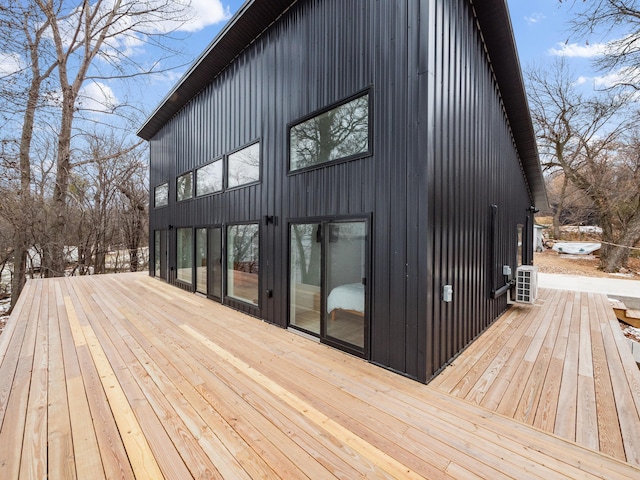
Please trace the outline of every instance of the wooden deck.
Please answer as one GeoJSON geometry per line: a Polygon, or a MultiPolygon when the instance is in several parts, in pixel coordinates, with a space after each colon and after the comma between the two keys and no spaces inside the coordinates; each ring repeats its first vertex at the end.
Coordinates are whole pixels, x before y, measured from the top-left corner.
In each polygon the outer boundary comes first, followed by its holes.
{"type": "Polygon", "coordinates": [[[490,479],[557,478],[640,478],[639,468],[387,371],[358,359],[167,285],[142,274],[116,275],[29,281],[0,342],[0,479],[24,478],[137,479],[241,478],[486,478],[490,479]]]}
{"type": "Polygon", "coordinates": [[[634,361],[610,303],[605,295],[542,289],[539,301],[533,306],[516,306],[494,324],[429,385],[435,388],[491,410],[636,465],[640,465],[640,371],[634,361]]]}

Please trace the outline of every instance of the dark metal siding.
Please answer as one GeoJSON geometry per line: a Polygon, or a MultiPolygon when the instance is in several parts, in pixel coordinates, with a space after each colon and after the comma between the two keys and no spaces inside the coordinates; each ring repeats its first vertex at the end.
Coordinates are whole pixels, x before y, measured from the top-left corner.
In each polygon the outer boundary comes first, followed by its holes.
{"type": "MultiPolygon", "coordinates": [[[[465,0],[406,0],[373,2],[357,0],[304,0],[297,3],[151,139],[151,187],[169,180],[171,206],[151,211],[151,230],[173,226],[201,226],[261,219],[265,215],[277,215],[278,225],[261,226],[261,318],[284,327],[287,321],[288,218],[372,214],[371,346],[368,358],[374,362],[425,381],[494,320],[506,307],[506,298],[490,299],[490,205],[498,205],[500,242],[495,263],[515,265],[516,225],[526,221],[526,208],[531,204],[498,92],[469,3],[465,0]],[[287,124],[370,86],[373,109],[373,156],[292,175],[287,174],[287,124]],[[262,141],[262,180],[261,184],[175,204],[175,177],[257,139],[262,141]],[[446,284],[454,285],[454,302],[441,303],[441,287],[446,284]],[[273,289],[273,298],[267,299],[264,290],[273,289]]],[[[170,267],[175,267],[175,231],[170,232],[170,267]]],[[[175,284],[175,272],[171,270],[169,281],[175,284]]]]}

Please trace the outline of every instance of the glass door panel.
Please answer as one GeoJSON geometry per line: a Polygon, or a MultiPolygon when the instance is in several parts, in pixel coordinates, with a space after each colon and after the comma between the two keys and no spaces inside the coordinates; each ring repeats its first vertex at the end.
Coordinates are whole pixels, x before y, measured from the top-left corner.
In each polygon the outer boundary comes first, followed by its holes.
{"type": "Polygon", "coordinates": [[[290,232],[290,250],[291,254],[290,269],[290,324],[302,329],[320,335],[321,309],[321,260],[322,240],[320,224],[292,224],[290,232]]]}
{"type": "Polygon", "coordinates": [[[337,222],[328,224],[325,237],[326,245],[325,279],[326,309],[325,325],[326,329],[326,336],[364,349],[365,325],[366,237],[366,224],[362,221],[357,222],[337,222]]]}
{"type": "Polygon", "coordinates": [[[209,228],[209,273],[208,282],[209,280],[208,291],[209,295],[219,301],[222,301],[222,280],[223,276],[222,261],[222,229],[219,227],[209,228]]]}
{"type": "Polygon", "coordinates": [[[159,277],[161,276],[161,259],[162,255],[161,244],[161,231],[157,229],[154,233],[154,276],[159,277]]]}
{"type": "Polygon", "coordinates": [[[241,224],[227,227],[227,239],[226,246],[227,261],[226,266],[227,270],[225,295],[250,304],[259,306],[259,224],[241,224]]]}
{"type": "Polygon", "coordinates": [[[195,257],[196,279],[196,291],[207,295],[207,289],[208,285],[207,278],[207,228],[200,228],[196,230],[196,246],[195,257]]]}
{"type": "Polygon", "coordinates": [[[154,236],[154,261],[155,276],[167,280],[168,251],[167,230],[156,230],[154,236]]]}

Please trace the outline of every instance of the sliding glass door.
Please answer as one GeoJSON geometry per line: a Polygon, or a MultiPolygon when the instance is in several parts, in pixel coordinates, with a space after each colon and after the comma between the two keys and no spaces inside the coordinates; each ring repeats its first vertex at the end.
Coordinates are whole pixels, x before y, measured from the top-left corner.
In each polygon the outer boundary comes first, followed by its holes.
{"type": "Polygon", "coordinates": [[[364,349],[365,318],[366,248],[366,230],[365,222],[342,222],[327,224],[327,234],[325,272],[325,280],[327,300],[326,305],[325,336],[364,349]]]}
{"type": "Polygon", "coordinates": [[[198,228],[196,231],[195,260],[196,282],[196,291],[206,295],[208,292],[208,283],[207,279],[208,273],[208,265],[207,232],[207,228],[198,228]]]}
{"type": "Polygon", "coordinates": [[[365,220],[332,220],[313,223],[299,223],[290,225],[290,268],[289,279],[290,291],[289,324],[293,327],[319,337],[322,341],[364,356],[368,314],[366,301],[367,257],[367,225],[365,220]]]}
{"type": "Polygon", "coordinates": [[[223,274],[222,257],[223,253],[222,246],[222,227],[214,227],[209,229],[208,246],[209,273],[208,280],[208,295],[212,298],[218,301],[222,302],[222,288],[223,274]]]}

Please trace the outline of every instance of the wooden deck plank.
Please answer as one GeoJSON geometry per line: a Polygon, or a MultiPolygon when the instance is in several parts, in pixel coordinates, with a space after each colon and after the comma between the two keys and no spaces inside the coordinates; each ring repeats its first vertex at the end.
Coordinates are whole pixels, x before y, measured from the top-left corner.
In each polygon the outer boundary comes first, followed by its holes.
{"type": "Polygon", "coordinates": [[[78,478],[115,478],[132,479],[134,475],[98,374],[86,344],[76,345],[68,318],[64,297],[72,294],[63,280],[56,280],[55,284],[58,314],[63,350],[63,355],[72,435],[78,478]]]}
{"type": "MultiPolygon", "coordinates": [[[[227,339],[227,343],[235,343],[233,337],[234,333],[230,331],[226,331],[223,335],[227,339]]],[[[206,357],[209,356],[210,358],[210,351],[208,354],[205,350],[205,356],[201,357],[197,362],[205,364],[210,360],[206,357]]],[[[238,380],[234,381],[228,381],[227,383],[231,384],[236,385],[238,384],[238,380]]],[[[211,367],[216,366],[220,364],[220,362],[214,362],[211,367]]],[[[273,421],[277,420],[270,416],[269,418],[273,421]]],[[[252,348],[251,351],[256,353],[256,350],[252,348]]],[[[320,460],[326,461],[328,459],[324,458],[320,460]]],[[[351,452],[349,456],[353,456],[353,452],[351,452]]],[[[268,412],[262,412],[267,415],[268,415],[268,412]]],[[[248,384],[246,388],[251,388],[248,384]]],[[[274,405],[274,408],[277,408],[277,405],[274,405]]],[[[167,306],[167,308],[171,308],[171,306],[167,306]]],[[[258,346],[255,347],[259,350],[258,346]]],[[[220,370],[217,367],[216,370],[220,370]]]]}
{"type": "Polygon", "coordinates": [[[589,312],[597,312],[597,315],[590,314],[590,322],[592,345],[592,352],[597,418],[599,438],[599,450],[620,459],[626,460],[624,448],[616,405],[611,376],[615,375],[616,369],[609,370],[609,360],[605,351],[600,318],[606,318],[606,314],[601,305],[593,294],[588,294],[589,312]]]}
{"type": "Polygon", "coordinates": [[[94,314],[85,296],[75,290],[83,284],[75,279],[69,279],[70,295],[64,298],[72,327],[76,321],[81,333],[85,338],[105,392],[134,474],[138,478],[160,478],[177,479],[188,478],[189,472],[168,436],[150,407],[148,400],[140,390],[121,355],[113,345],[110,339],[105,337],[99,339],[90,319],[94,314]],[[81,317],[76,316],[76,305],[82,313],[81,317]]]}
{"type": "MultiPolygon", "coordinates": [[[[503,367],[498,370],[490,366],[476,379],[474,387],[467,391],[444,389],[467,400],[515,418],[584,445],[637,465],[638,442],[640,438],[640,424],[637,418],[640,406],[634,393],[640,389],[640,373],[628,352],[622,347],[625,342],[606,297],[602,295],[543,290],[540,297],[547,309],[530,307],[516,319],[510,318],[509,323],[524,322],[519,329],[510,331],[512,336],[492,361],[503,367]],[[627,405],[627,411],[620,412],[621,405],[627,405]],[[519,406],[514,410],[516,400],[519,406]]],[[[445,377],[462,364],[462,371],[454,372],[454,380],[458,381],[464,373],[473,370],[473,364],[480,361],[476,355],[466,356],[466,352],[440,375],[445,377]]],[[[491,346],[477,347],[475,351],[489,352],[495,341],[496,335],[489,335],[487,342],[491,346]]],[[[446,378],[435,384],[440,390],[454,381],[446,378]]],[[[477,342],[482,343],[486,340],[482,337],[477,342]]]]}
{"type": "MultiPolygon", "coordinates": [[[[14,432],[29,425],[19,443],[26,446],[42,432],[32,432],[38,418],[47,418],[50,442],[47,459],[49,473],[77,470],[77,478],[145,478],[148,472],[130,466],[128,456],[135,447],[125,445],[127,423],[113,418],[125,411],[138,425],[139,431],[149,447],[147,453],[161,469],[151,474],[160,479],[218,475],[223,478],[390,478],[394,477],[437,478],[638,478],[640,468],[593,451],[425,385],[420,384],[320,344],[246,316],[143,275],[126,275],[45,280],[48,299],[39,290],[35,310],[25,302],[20,315],[26,322],[16,325],[10,340],[6,340],[5,361],[15,365],[12,377],[0,379],[0,391],[8,391],[7,422],[0,427],[0,441],[15,437],[14,432]],[[47,368],[45,412],[31,410],[43,405],[42,361],[45,357],[47,368]],[[181,477],[162,463],[180,453],[181,477]],[[48,329],[47,348],[39,351],[41,342],[36,340],[48,329]],[[66,440],[55,446],[56,432],[66,432],[66,440]],[[107,391],[119,388],[116,400],[107,391]],[[62,360],[63,369],[50,370],[62,360]],[[52,386],[63,383],[62,394],[52,386]],[[65,463],[62,451],[73,457],[65,463]]],[[[544,297],[548,317],[543,321],[549,328],[543,333],[538,325],[523,325],[520,313],[496,333],[489,329],[490,346],[469,349],[482,364],[473,371],[482,373],[462,388],[481,397],[486,386],[509,380],[504,374],[512,365],[505,359],[495,374],[486,355],[522,347],[516,368],[534,375],[523,384],[537,391],[551,389],[559,399],[571,389],[550,381],[562,356],[571,356],[573,334],[580,331],[580,295],[562,310],[551,299],[554,295],[544,297]],[[525,359],[534,363],[531,370],[520,368],[525,359]],[[493,374],[493,382],[482,378],[493,374]]],[[[609,402],[609,390],[598,385],[603,355],[617,354],[620,373],[610,386],[615,398],[624,388],[630,398],[638,382],[622,353],[610,322],[598,320],[601,331],[608,329],[608,337],[590,342],[595,395],[609,402]]],[[[12,460],[0,449],[0,478],[14,479],[20,462],[39,465],[14,452],[12,460]]],[[[554,412],[537,393],[527,401],[533,410],[549,409],[545,417],[552,417],[554,412]]],[[[634,431],[630,428],[621,438],[631,446],[634,431]]],[[[580,344],[578,340],[574,366],[577,383],[580,344]]],[[[597,325],[589,318],[589,333],[594,336],[597,325]]],[[[463,367],[472,370],[473,362],[460,358],[463,367]]],[[[565,293],[556,302],[567,302],[565,293]]]]}
{"type": "Polygon", "coordinates": [[[555,294],[549,301],[546,308],[536,317],[537,322],[531,322],[529,328],[522,337],[520,342],[509,359],[510,366],[502,374],[509,379],[509,383],[497,407],[497,412],[511,417],[515,416],[529,378],[535,366],[536,360],[544,341],[546,330],[552,322],[558,304],[557,299],[559,294],[555,294]]]}
{"type": "MultiPolygon", "coordinates": [[[[233,337],[234,335],[232,331],[221,331],[224,327],[217,325],[215,329],[222,336],[228,339],[228,342],[231,346],[237,343],[233,337]]],[[[251,352],[252,357],[256,355],[256,350],[260,349],[260,345],[256,343],[255,347],[246,351],[251,352]]],[[[262,366],[268,365],[272,363],[270,359],[264,359],[258,363],[262,366]]],[[[309,381],[305,380],[301,382],[305,386],[304,390],[308,390],[310,385],[309,381]]],[[[299,374],[303,372],[297,372],[299,373],[294,373],[293,378],[300,379],[299,374]]],[[[377,429],[383,428],[378,417],[377,425],[377,429]]],[[[353,408],[352,410],[357,412],[362,410],[362,408],[353,408]]],[[[342,400],[333,400],[338,404],[342,404],[342,400]]],[[[291,372],[290,368],[284,368],[283,371],[291,372]]],[[[493,472],[494,477],[498,477],[499,473],[493,472]]],[[[448,457],[446,456],[442,456],[442,461],[448,457]]],[[[270,379],[275,375],[269,374],[270,379]]],[[[431,442],[432,443],[438,440],[432,439],[431,442]]],[[[320,391],[325,390],[325,388],[321,388],[320,391]]],[[[250,338],[254,338],[252,334],[250,338]]],[[[277,360],[275,357],[273,360],[277,360]]],[[[295,370],[295,365],[293,369],[295,370]]]]}
{"type": "MultiPolygon", "coordinates": [[[[13,335],[18,326],[23,326],[24,322],[20,322],[18,318],[22,318],[29,313],[34,297],[32,289],[33,285],[28,283],[24,288],[25,294],[20,296],[13,310],[11,317],[7,321],[0,337],[0,368],[1,368],[13,335]]],[[[2,402],[0,400],[0,407],[2,406],[2,402]]],[[[0,425],[2,421],[0,416],[0,425]]]]}
{"type": "Polygon", "coordinates": [[[22,444],[22,451],[20,469],[20,478],[31,479],[39,479],[47,476],[47,429],[41,426],[47,425],[48,379],[49,334],[48,330],[49,306],[49,290],[46,286],[42,290],[40,300],[39,315],[36,334],[28,402],[24,428],[25,432],[22,444]]]}
{"type": "MultiPolygon", "coordinates": [[[[245,395],[250,392],[254,393],[260,399],[256,402],[250,402],[253,407],[272,421],[279,429],[288,431],[291,438],[299,444],[304,444],[307,449],[322,451],[322,457],[318,458],[319,462],[331,467],[332,470],[341,471],[348,476],[358,475],[355,470],[343,461],[336,460],[332,452],[322,448],[318,441],[322,432],[317,431],[318,436],[309,436],[301,429],[296,426],[291,419],[295,417],[290,410],[280,411],[283,415],[278,415],[273,411],[278,408],[278,402],[273,402],[271,398],[263,395],[260,389],[254,389],[250,383],[248,384],[236,375],[232,375],[231,381],[226,381],[226,385],[232,385],[240,391],[244,393],[246,402],[254,396],[245,395]]],[[[199,363],[210,361],[216,366],[220,366],[220,361],[214,361],[210,354],[200,360],[196,359],[199,363]]],[[[220,369],[216,368],[217,376],[220,377],[221,373],[220,369]]],[[[154,334],[146,333],[145,336],[149,337],[154,334]]],[[[189,350],[193,353],[194,347],[189,350]]],[[[262,473],[261,477],[266,476],[262,473]]]]}
{"type": "MultiPolygon", "coordinates": [[[[229,332],[225,332],[220,334],[226,337],[229,335],[229,332]]],[[[230,344],[234,344],[235,343],[231,337],[229,342],[230,344]]],[[[254,334],[255,333],[251,332],[250,338],[254,339],[254,334]]],[[[282,354],[284,352],[279,352],[279,354],[282,354]]],[[[333,367],[330,371],[334,371],[333,367]]],[[[305,356],[307,356],[307,353],[305,353],[305,356]]],[[[261,363],[266,363],[264,362],[263,362],[261,363]]],[[[451,428],[450,425],[449,428],[451,428]]],[[[249,333],[248,331],[247,333],[249,333]]]]}
{"type": "Polygon", "coordinates": [[[211,461],[219,451],[213,448],[207,448],[207,454],[202,446],[210,447],[206,427],[199,417],[198,412],[185,402],[184,398],[178,394],[176,387],[156,363],[154,358],[147,354],[144,350],[122,326],[120,322],[127,321],[120,308],[116,307],[113,302],[93,295],[88,295],[103,314],[100,319],[96,314],[95,319],[101,326],[94,325],[101,335],[110,337],[115,349],[122,355],[123,360],[135,375],[138,385],[148,400],[167,431],[187,467],[195,478],[242,478],[239,470],[217,468],[225,465],[211,461]]]}
{"type": "MultiPolygon", "coordinates": [[[[299,470],[298,464],[306,464],[313,470],[313,463],[309,461],[309,457],[294,444],[288,436],[283,435],[282,431],[273,428],[272,424],[262,415],[245,402],[246,392],[234,392],[233,388],[211,373],[208,369],[202,368],[202,362],[195,362],[189,359],[192,364],[197,363],[196,369],[198,373],[198,377],[205,380],[203,384],[197,386],[199,393],[214,403],[216,410],[224,412],[224,417],[233,418],[233,426],[253,450],[264,456],[271,468],[286,477],[299,477],[305,475],[299,470]]],[[[327,471],[323,468],[316,471],[314,476],[323,477],[327,475],[327,471]]],[[[197,345],[185,345],[185,350],[193,352],[197,345]]],[[[216,371],[220,368],[217,364],[211,367],[211,371],[216,371]]],[[[207,357],[202,357],[202,361],[207,361],[207,357]]]]}
{"type": "Polygon", "coordinates": [[[539,405],[545,379],[546,379],[558,335],[566,304],[559,302],[557,306],[554,310],[547,328],[543,332],[540,328],[536,335],[541,343],[536,347],[537,353],[529,358],[525,357],[525,361],[532,361],[534,365],[530,375],[526,383],[513,418],[526,423],[533,424],[539,405]]]}
{"type": "Polygon", "coordinates": [[[610,378],[615,397],[615,410],[619,419],[619,426],[624,445],[624,450],[627,461],[637,465],[640,464],[640,412],[634,407],[634,394],[630,385],[638,378],[637,372],[630,371],[626,372],[622,363],[623,353],[629,353],[624,350],[617,350],[620,346],[628,348],[624,342],[618,343],[614,340],[618,334],[622,336],[616,321],[602,321],[600,325],[604,347],[609,368],[613,373],[610,378]],[[631,384],[626,374],[630,373],[631,384]]]}
{"type": "Polygon", "coordinates": [[[65,296],[64,301],[71,330],[77,346],[87,348],[100,377],[112,411],[135,475],[142,478],[155,477],[159,478],[163,476],[137,421],[131,405],[128,401],[109,363],[103,350],[89,325],[81,325],[76,312],[76,308],[72,302],[71,296],[65,296]]]}
{"type": "Polygon", "coordinates": [[[580,327],[578,373],[577,415],[576,426],[576,441],[581,444],[593,449],[599,449],[598,429],[593,366],[591,333],[588,304],[588,294],[584,294],[580,306],[580,327]]]}
{"type": "Polygon", "coordinates": [[[48,478],[62,478],[72,480],[76,478],[76,472],[70,416],[69,412],[61,332],[59,322],[58,309],[59,303],[54,282],[48,282],[48,288],[50,301],[48,314],[49,329],[48,388],[48,396],[49,402],[48,406],[47,425],[48,458],[47,462],[48,478]]]}
{"type": "Polygon", "coordinates": [[[578,369],[579,355],[580,315],[580,305],[582,297],[580,293],[575,293],[572,308],[572,312],[566,354],[564,361],[558,403],[563,407],[557,410],[553,432],[568,440],[575,441],[576,437],[576,430],[578,394],[578,369]]]}
{"type": "Polygon", "coordinates": [[[554,431],[557,412],[558,408],[564,361],[566,354],[572,315],[573,311],[573,295],[569,295],[568,301],[565,303],[563,312],[552,354],[544,381],[539,399],[539,403],[536,409],[533,425],[546,431],[554,431]]]}
{"type": "MultiPolygon", "coordinates": [[[[283,369],[288,374],[280,376],[278,384],[285,385],[291,381],[294,385],[288,385],[287,388],[294,391],[297,384],[308,385],[314,383],[313,379],[305,377],[306,368],[297,371],[295,364],[292,364],[283,369]],[[295,379],[293,383],[291,378],[295,379]]],[[[360,414],[367,409],[367,405],[358,403],[353,399],[342,396],[335,398],[335,392],[332,399],[332,404],[337,404],[351,412],[356,412],[360,414]]],[[[264,372],[269,365],[281,358],[284,352],[280,352],[272,358],[263,358],[259,355],[260,345],[256,344],[250,351],[252,356],[257,358],[258,362],[261,366],[261,371],[264,372]]],[[[238,343],[234,336],[235,334],[232,329],[221,331],[224,327],[215,329],[219,332],[221,337],[227,339],[228,345],[234,345],[238,343]]],[[[380,427],[384,422],[384,417],[381,417],[381,412],[379,412],[373,417],[360,420],[360,424],[370,424],[374,423],[380,427]]],[[[278,371],[269,371],[268,378],[278,378],[278,371]]],[[[431,437],[424,443],[432,446],[438,439],[431,437]]],[[[340,413],[337,415],[345,422],[349,421],[346,414],[340,413]]],[[[325,391],[328,388],[320,387],[312,389],[317,392],[325,391]]],[[[451,457],[451,451],[448,455],[440,455],[441,460],[451,457]]],[[[500,473],[494,471],[488,476],[499,477],[500,473]]],[[[486,451],[483,455],[488,456],[492,455],[491,451],[486,451]]],[[[242,350],[234,353],[237,355],[242,355],[242,350]]],[[[300,389],[300,395],[304,395],[304,389],[300,389]]],[[[399,438],[403,435],[406,436],[408,432],[404,431],[399,438]]],[[[409,423],[403,428],[411,428],[409,423]]],[[[476,465],[475,468],[482,468],[482,465],[476,465]]],[[[350,429],[356,424],[351,423],[350,429]]],[[[331,415],[336,416],[335,410],[331,415]]],[[[446,460],[442,467],[446,467],[446,460]]],[[[313,401],[310,397],[304,398],[313,401]]],[[[452,428],[448,425],[447,430],[452,428]]],[[[466,433],[463,438],[466,440],[466,433]]]]}
{"type": "Polygon", "coordinates": [[[7,363],[15,366],[15,374],[8,377],[12,383],[10,389],[2,389],[9,392],[6,401],[5,413],[0,432],[0,478],[14,479],[19,477],[23,441],[25,437],[25,427],[31,380],[39,319],[40,299],[42,295],[42,284],[38,282],[31,292],[34,296],[34,301],[28,317],[31,321],[26,322],[24,336],[16,337],[15,347],[12,351],[7,363]]]}
{"type": "Polygon", "coordinates": [[[23,307],[14,311],[7,324],[11,326],[7,337],[4,337],[4,331],[0,338],[8,340],[3,344],[3,357],[0,366],[0,379],[5,379],[0,388],[0,427],[2,427],[8,405],[8,401],[11,394],[12,383],[15,376],[19,361],[22,346],[29,323],[28,321],[35,296],[35,284],[29,282],[25,288],[25,297],[29,298],[30,302],[22,302],[23,307]]]}

